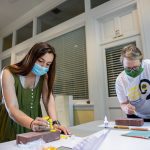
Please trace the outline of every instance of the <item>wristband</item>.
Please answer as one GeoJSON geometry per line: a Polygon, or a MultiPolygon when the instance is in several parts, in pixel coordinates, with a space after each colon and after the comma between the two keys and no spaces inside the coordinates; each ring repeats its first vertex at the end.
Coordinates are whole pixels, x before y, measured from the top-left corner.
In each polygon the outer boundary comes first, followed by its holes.
{"type": "Polygon", "coordinates": [[[32,120],[30,124],[30,129],[32,129],[32,123],[36,120],[32,120]]]}
{"type": "Polygon", "coordinates": [[[52,125],[57,124],[57,125],[61,125],[59,121],[58,120],[54,120],[52,123],[52,125]]]}

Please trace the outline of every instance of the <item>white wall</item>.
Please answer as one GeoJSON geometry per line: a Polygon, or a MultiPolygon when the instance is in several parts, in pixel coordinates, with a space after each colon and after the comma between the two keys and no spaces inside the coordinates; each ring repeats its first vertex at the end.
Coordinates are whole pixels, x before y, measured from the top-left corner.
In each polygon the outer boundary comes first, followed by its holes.
{"type": "Polygon", "coordinates": [[[141,28],[142,44],[143,44],[144,54],[145,58],[149,58],[150,60],[150,0],[137,0],[138,8],[140,22],[141,28]]]}
{"type": "MultiPolygon", "coordinates": [[[[90,0],[85,0],[85,13],[78,16],[65,22],[37,35],[36,34],[34,29],[34,37],[26,41],[15,46],[9,50],[0,54],[0,60],[6,56],[11,54],[12,58],[11,62],[14,63],[15,59],[15,54],[23,50],[30,48],[35,42],[42,41],[46,41],[54,38],[58,36],[76,29],[80,27],[85,25],[86,33],[86,37],[87,59],[88,71],[89,93],[89,98],[94,104],[95,115],[95,119],[103,119],[105,112],[106,107],[104,97],[105,90],[104,86],[104,69],[103,65],[105,65],[102,58],[102,54],[99,48],[99,40],[100,38],[98,34],[100,29],[97,26],[97,19],[105,15],[113,12],[126,6],[137,2],[141,28],[142,38],[142,43],[144,48],[144,52],[147,57],[150,58],[150,52],[149,54],[150,44],[150,19],[149,14],[150,0],[112,0],[102,5],[97,7],[92,10],[90,8],[90,0]]],[[[36,17],[50,9],[54,7],[64,0],[53,0],[52,4],[47,0],[17,20],[2,30],[0,31],[0,35],[3,37],[7,35],[12,32],[15,32],[20,27],[34,19],[34,24],[35,26],[36,17]]]]}

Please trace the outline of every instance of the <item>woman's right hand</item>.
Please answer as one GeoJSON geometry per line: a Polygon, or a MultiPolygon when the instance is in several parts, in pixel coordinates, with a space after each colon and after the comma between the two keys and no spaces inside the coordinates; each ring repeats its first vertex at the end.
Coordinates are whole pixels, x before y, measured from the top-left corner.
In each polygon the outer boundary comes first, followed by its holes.
{"type": "Polygon", "coordinates": [[[50,126],[48,121],[44,120],[43,118],[37,117],[36,119],[32,121],[30,126],[31,126],[32,131],[38,132],[41,131],[46,131],[50,130],[50,126]]]}
{"type": "Polygon", "coordinates": [[[135,111],[135,106],[134,106],[129,103],[127,104],[122,104],[121,107],[122,109],[125,113],[130,115],[135,114],[136,110],[135,111]]]}

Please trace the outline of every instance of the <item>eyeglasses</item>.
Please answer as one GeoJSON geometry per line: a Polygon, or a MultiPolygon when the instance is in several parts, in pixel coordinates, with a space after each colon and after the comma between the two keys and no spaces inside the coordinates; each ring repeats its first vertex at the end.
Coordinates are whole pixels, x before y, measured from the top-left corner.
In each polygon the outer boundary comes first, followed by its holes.
{"type": "Polygon", "coordinates": [[[126,70],[129,71],[133,71],[137,70],[142,66],[140,65],[141,66],[131,67],[133,68],[129,67],[125,67],[126,70]]]}

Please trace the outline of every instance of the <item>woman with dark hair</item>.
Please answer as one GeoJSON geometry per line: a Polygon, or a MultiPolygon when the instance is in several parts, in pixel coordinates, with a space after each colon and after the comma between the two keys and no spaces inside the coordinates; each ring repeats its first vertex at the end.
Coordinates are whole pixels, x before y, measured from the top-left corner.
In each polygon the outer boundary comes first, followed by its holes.
{"type": "Polygon", "coordinates": [[[41,96],[46,110],[48,115],[52,118],[54,127],[61,131],[65,134],[69,134],[68,130],[64,126],[60,125],[59,121],[57,120],[55,106],[54,98],[52,93],[52,89],[54,81],[55,76],[56,56],[54,48],[45,42],[41,42],[34,45],[30,50],[26,56],[19,62],[13,65],[8,66],[4,68],[2,72],[1,79],[3,98],[2,103],[0,107],[0,142],[3,142],[16,139],[16,134],[23,133],[31,131],[44,131],[50,129],[48,122],[42,119],[42,113],[40,103],[41,96]]]}

